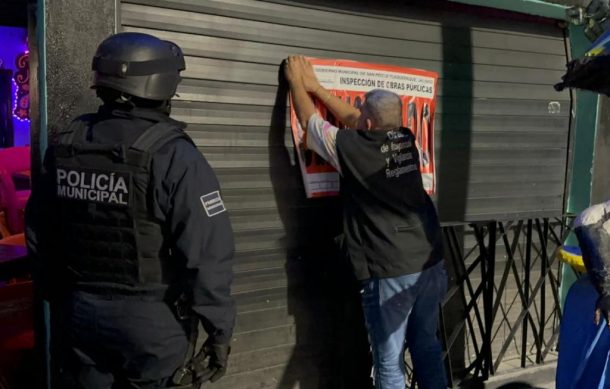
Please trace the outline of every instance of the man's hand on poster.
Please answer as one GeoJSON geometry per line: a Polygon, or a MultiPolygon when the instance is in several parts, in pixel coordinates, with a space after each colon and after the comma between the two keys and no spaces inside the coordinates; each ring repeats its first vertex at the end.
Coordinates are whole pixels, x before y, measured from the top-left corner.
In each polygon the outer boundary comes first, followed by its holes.
{"type": "Polygon", "coordinates": [[[302,75],[302,79],[306,90],[310,93],[315,93],[321,86],[314,71],[313,67],[309,61],[304,58],[306,57],[300,56],[296,56],[296,60],[297,60],[301,63],[302,75]]]}
{"type": "Polygon", "coordinates": [[[316,113],[314,103],[306,88],[303,78],[304,70],[307,61],[301,56],[289,56],[284,63],[284,75],[290,86],[291,101],[302,129],[306,129],[310,117],[316,113]]]}
{"type": "Polygon", "coordinates": [[[298,61],[290,60],[294,56],[290,56],[284,60],[284,76],[291,86],[296,83],[300,83],[302,78],[300,72],[301,74],[299,67],[300,65],[298,61]]]}
{"type": "Polygon", "coordinates": [[[285,61],[286,65],[284,70],[287,81],[292,85],[296,83],[302,83],[302,84],[307,92],[312,93],[316,91],[320,86],[310,61],[309,63],[304,56],[296,55],[294,56],[289,56],[285,61]]]}

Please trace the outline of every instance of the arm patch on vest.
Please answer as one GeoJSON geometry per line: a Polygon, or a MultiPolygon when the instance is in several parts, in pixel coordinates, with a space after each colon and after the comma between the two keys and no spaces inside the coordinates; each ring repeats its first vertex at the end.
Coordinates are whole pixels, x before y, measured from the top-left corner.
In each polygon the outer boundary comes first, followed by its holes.
{"type": "Polygon", "coordinates": [[[200,197],[202,203],[206,214],[210,217],[214,216],[226,211],[223,201],[218,190],[207,194],[200,197]]]}
{"type": "Polygon", "coordinates": [[[127,172],[117,172],[58,166],[56,176],[56,193],[58,198],[70,200],[79,200],[117,206],[129,206],[131,187],[131,174],[127,172]]]}

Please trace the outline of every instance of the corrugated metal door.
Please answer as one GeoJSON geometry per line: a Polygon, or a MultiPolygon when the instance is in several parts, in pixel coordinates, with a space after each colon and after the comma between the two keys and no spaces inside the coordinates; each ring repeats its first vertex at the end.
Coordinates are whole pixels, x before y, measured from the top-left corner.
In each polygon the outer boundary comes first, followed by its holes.
{"type": "Polygon", "coordinates": [[[337,376],[351,374],[342,361],[347,360],[346,336],[361,337],[359,320],[346,324],[358,309],[350,306],[348,271],[332,250],[332,238],[339,230],[338,199],[305,200],[288,127],[285,89],[278,87],[280,62],[291,53],[407,66],[437,71],[441,75],[436,128],[440,215],[446,221],[456,221],[560,214],[562,209],[570,108],[569,93],[556,93],[551,85],[559,80],[565,67],[565,48],[561,31],[553,25],[504,19],[490,15],[460,14],[441,9],[414,9],[391,2],[365,2],[361,10],[346,2],[330,2],[324,7],[289,2],[176,0],[123,0],[120,15],[123,30],[151,33],[181,45],[187,57],[187,69],[173,106],[173,116],[190,124],[188,131],[218,174],[236,234],[237,247],[235,292],[239,312],[230,373],[214,387],[231,388],[291,387],[298,382],[301,388],[338,387],[337,376]]]}

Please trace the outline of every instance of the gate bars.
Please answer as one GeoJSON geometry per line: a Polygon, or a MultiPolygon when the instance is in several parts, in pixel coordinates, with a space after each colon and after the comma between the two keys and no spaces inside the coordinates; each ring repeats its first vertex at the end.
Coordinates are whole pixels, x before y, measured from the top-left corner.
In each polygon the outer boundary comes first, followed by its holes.
{"type": "Polygon", "coordinates": [[[556,259],[556,253],[569,232],[567,225],[568,217],[554,218],[530,219],[509,222],[496,221],[444,226],[446,265],[452,279],[440,315],[440,335],[445,348],[445,358],[451,387],[466,379],[486,380],[506,364],[519,362],[520,367],[543,363],[557,343],[561,310],[559,294],[560,276],[560,261],[556,259]],[[462,305],[460,314],[451,318],[447,314],[449,303],[462,305]],[[464,366],[455,366],[455,359],[464,366]]]}

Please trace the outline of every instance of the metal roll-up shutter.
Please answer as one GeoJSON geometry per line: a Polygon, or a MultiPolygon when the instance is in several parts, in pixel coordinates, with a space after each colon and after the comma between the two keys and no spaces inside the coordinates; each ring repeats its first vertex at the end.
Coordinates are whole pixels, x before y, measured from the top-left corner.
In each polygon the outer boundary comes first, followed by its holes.
{"type": "Polygon", "coordinates": [[[171,114],[189,124],[188,131],[218,175],[236,235],[236,278],[233,290],[238,303],[238,316],[230,374],[213,387],[224,388],[259,388],[288,387],[297,381],[302,387],[322,387],[333,380],[332,342],[338,335],[336,311],[341,309],[339,300],[327,296],[328,288],[336,287],[337,263],[331,248],[333,236],[340,230],[338,199],[306,200],[289,130],[285,90],[278,90],[279,66],[284,57],[293,54],[407,66],[437,71],[440,75],[436,130],[440,214],[445,221],[560,215],[562,211],[569,123],[570,103],[569,92],[557,93],[552,87],[565,71],[565,45],[561,30],[549,23],[503,19],[494,15],[458,14],[454,10],[411,8],[392,2],[369,2],[360,9],[349,8],[349,2],[326,2],[324,8],[300,3],[239,0],[210,1],[198,0],[123,0],[120,11],[122,30],[150,33],[179,44],[185,52],[187,65],[171,114]]]}

